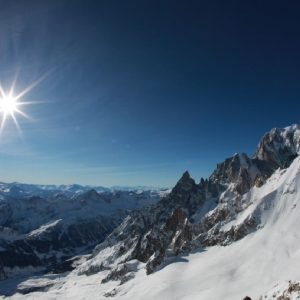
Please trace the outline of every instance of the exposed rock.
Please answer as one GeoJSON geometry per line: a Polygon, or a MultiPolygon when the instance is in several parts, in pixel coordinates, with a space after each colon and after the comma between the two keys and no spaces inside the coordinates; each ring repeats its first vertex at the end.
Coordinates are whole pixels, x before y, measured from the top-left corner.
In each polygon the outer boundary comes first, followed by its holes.
{"type": "Polygon", "coordinates": [[[103,279],[102,279],[101,283],[105,283],[112,280],[114,281],[123,280],[124,277],[130,270],[126,264],[122,264],[124,265],[118,265],[115,269],[111,270],[107,276],[103,279]]]}
{"type": "Polygon", "coordinates": [[[260,297],[259,300],[274,300],[272,299],[281,300],[300,299],[300,284],[299,282],[295,282],[289,281],[288,283],[283,285],[283,284],[278,285],[278,284],[268,293],[260,297]]]}
{"type": "MultiPolygon", "coordinates": [[[[177,255],[179,253],[190,249],[190,242],[192,238],[192,234],[191,227],[184,212],[180,209],[176,208],[173,212],[171,216],[167,220],[162,228],[158,239],[155,240],[156,247],[152,248],[152,252],[149,252],[148,256],[151,255],[148,261],[146,266],[147,274],[153,273],[157,267],[161,264],[167,254],[173,254],[177,255]]],[[[148,239],[149,243],[153,243],[152,239],[148,239]]]]}
{"type": "Polygon", "coordinates": [[[227,159],[222,163],[218,164],[216,169],[210,177],[210,180],[215,183],[218,183],[224,186],[228,186],[229,184],[233,184],[235,191],[241,195],[247,192],[252,187],[255,185],[260,187],[270,175],[275,171],[276,167],[272,165],[269,165],[263,161],[259,160],[256,158],[250,159],[246,154],[242,153],[243,154],[237,154],[227,159]]]}
{"type": "Polygon", "coordinates": [[[274,128],[269,132],[265,134],[260,142],[256,151],[254,155],[254,158],[265,161],[274,168],[287,168],[290,164],[299,153],[300,149],[300,125],[293,125],[284,129],[278,128],[274,128]]]}
{"type": "Polygon", "coordinates": [[[105,297],[113,297],[117,295],[118,291],[115,287],[114,289],[110,291],[105,293],[104,296],[105,297]]]}

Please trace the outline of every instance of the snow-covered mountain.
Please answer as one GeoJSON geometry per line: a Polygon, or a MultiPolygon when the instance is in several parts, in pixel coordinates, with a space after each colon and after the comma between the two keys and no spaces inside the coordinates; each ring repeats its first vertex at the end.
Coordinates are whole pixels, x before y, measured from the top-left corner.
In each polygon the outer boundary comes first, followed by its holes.
{"type": "Polygon", "coordinates": [[[252,157],[242,154],[236,154],[219,164],[208,179],[202,179],[197,183],[185,172],[172,191],[157,202],[133,211],[104,240],[96,246],[90,256],[81,257],[73,264],[75,269],[64,276],[49,275],[32,278],[19,284],[17,293],[12,298],[77,299],[91,299],[96,296],[100,299],[168,299],[241,300],[247,295],[254,299],[297,299],[299,291],[300,270],[297,266],[300,256],[300,237],[298,230],[300,223],[300,156],[300,126],[295,125],[280,129],[273,129],[264,135],[252,157]]]}
{"type": "Polygon", "coordinates": [[[104,191],[100,193],[93,189],[83,190],[81,186],[61,187],[61,189],[31,185],[11,184],[2,184],[3,190],[3,196],[0,202],[0,277],[5,278],[18,274],[23,270],[33,268],[39,271],[53,269],[63,271],[72,267],[64,261],[80,253],[85,253],[91,250],[96,244],[100,242],[119,225],[129,212],[158,201],[164,191],[155,191],[151,190],[145,191],[104,191]]]}

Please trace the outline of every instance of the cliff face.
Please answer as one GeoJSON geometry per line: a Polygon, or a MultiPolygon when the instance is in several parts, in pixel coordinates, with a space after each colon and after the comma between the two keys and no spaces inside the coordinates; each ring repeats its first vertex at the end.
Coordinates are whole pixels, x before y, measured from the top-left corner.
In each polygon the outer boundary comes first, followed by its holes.
{"type": "Polygon", "coordinates": [[[256,151],[253,157],[266,162],[274,168],[284,168],[288,167],[295,157],[299,154],[300,148],[300,125],[293,125],[282,129],[280,128],[274,128],[269,132],[265,134],[260,142],[256,151]]]}

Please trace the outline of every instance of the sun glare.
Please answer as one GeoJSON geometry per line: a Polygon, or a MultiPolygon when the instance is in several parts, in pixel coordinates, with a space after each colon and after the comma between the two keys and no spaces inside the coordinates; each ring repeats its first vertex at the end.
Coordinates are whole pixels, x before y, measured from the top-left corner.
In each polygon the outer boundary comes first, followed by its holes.
{"type": "Polygon", "coordinates": [[[1,112],[6,115],[10,115],[16,111],[17,111],[18,103],[17,99],[16,99],[12,96],[8,95],[10,96],[7,96],[0,98],[0,112],[1,112]]]}
{"type": "Polygon", "coordinates": [[[15,95],[14,91],[15,81],[13,83],[8,93],[3,89],[0,83],[0,114],[1,118],[0,133],[1,134],[5,125],[7,119],[10,118],[12,119],[20,134],[22,133],[16,115],[20,115],[28,119],[30,119],[27,114],[24,113],[21,109],[23,105],[38,103],[40,102],[35,101],[21,101],[22,97],[24,96],[36,86],[43,78],[41,78],[23,90],[22,92],[15,95]]]}
{"type": "Polygon", "coordinates": [[[9,118],[12,119],[21,136],[22,132],[17,119],[17,115],[21,115],[21,116],[26,118],[32,120],[22,109],[23,106],[30,104],[45,103],[44,101],[28,101],[23,99],[28,93],[48,76],[52,71],[50,70],[42,76],[32,83],[19,93],[15,93],[15,88],[17,77],[17,73],[14,79],[9,90],[7,91],[4,90],[1,84],[0,85],[0,136],[3,131],[6,122],[9,118]]]}

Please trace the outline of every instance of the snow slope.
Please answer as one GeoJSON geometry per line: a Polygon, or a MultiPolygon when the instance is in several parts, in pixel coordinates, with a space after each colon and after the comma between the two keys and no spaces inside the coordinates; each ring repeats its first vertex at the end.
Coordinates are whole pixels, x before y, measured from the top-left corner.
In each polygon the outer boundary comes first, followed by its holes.
{"type": "MultiPolygon", "coordinates": [[[[25,295],[15,294],[11,299],[110,299],[141,299],[145,300],[160,299],[171,300],[175,299],[200,300],[241,300],[247,295],[257,299],[278,284],[291,280],[295,281],[300,280],[300,269],[298,265],[300,260],[300,202],[300,159],[298,156],[293,162],[288,169],[276,171],[261,188],[254,187],[244,196],[250,205],[238,215],[231,225],[239,224],[243,219],[252,214],[260,214],[261,220],[260,229],[227,247],[217,246],[199,250],[186,256],[178,256],[168,263],[160,270],[147,276],[143,264],[132,260],[130,267],[138,269],[135,278],[121,285],[119,281],[111,281],[104,284],[99,284],[108,271],[103,271],[90,276],[83,275],[79,276],[77,269],[63,277],[53,280],[53,287],[47,280],[47,286],[43,292],[36,292],[25,295]]],[[[35,286],[42,285],[43,278],[34,280],[35,286]]]]}

